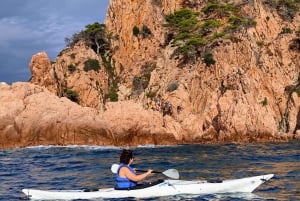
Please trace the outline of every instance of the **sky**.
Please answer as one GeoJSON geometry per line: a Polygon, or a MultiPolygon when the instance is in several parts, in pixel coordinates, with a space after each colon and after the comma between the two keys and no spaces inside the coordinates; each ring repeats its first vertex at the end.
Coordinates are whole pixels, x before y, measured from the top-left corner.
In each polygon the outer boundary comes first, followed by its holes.
{"type": "Polygon", "coordinates": [[[104,23],[109,0],[0,0],[0,82],[5,82],[9,84],[19,81],[23,81],[27,82],[31,76],[29,65],[32,56],[38,52],[45,51],[53,62],[61,50],[65,48],[65,38],[70,38],[73,34],[85,29],[86,24],[91,24],[95,22],[104,23]]]}

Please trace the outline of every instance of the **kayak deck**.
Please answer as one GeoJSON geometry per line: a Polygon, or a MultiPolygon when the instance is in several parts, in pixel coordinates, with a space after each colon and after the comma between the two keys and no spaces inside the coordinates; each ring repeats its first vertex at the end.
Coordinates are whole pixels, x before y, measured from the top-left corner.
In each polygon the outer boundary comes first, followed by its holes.
{"type": "Polygon", "coordinates": [[[117,190],[113,188],[100,189],[96,191],[87,192],[83,190],[47,190],[27,189],[23,189],[22,192],[29,198],[33,200],[43,199],[52,200],[57,200],[62,199],[66,200],[79,199],[111,198],[123,198],[130,197],[141,198],[156,197],[169,196],[183,194],[201,195],[204,194],[231,193],[251,193],[259,186],[263,183],[271,179],[275,175],[271,174],[258,176],[249,177],[238,179],[224,180],[219,182],[210,182],[203,180],[190,181],[182,180],[166,180],[156,183],[145,188],[132,189],[122,190],[117,190]]]}

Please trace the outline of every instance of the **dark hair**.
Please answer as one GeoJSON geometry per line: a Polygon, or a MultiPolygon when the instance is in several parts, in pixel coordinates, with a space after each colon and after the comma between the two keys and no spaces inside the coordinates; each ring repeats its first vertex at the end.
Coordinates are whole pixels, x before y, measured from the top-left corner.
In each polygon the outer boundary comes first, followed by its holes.
{"type": "Polygon", "coordinates": [[[120,156],[120,163],[129,164],[130,159],[134,158],[133,157],[133,154],[131,150],[129,150],[123,149],[123,150],[120,156]]]}

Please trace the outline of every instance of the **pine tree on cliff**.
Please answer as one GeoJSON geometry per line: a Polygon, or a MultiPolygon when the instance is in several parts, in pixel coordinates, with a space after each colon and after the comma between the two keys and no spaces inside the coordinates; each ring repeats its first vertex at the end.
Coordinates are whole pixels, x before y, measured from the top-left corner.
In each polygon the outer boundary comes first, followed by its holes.
{"type": "Polygon", "coordinates": [[[102,53],[107,45],[108,45],[105,39],[105,25],[97,22],[93,24],[86,25],[86,29],[85,32],[90,36],[89,38],[93,41],[93,45],[96,45],[96,51],[94,51],[98,54],[100,54],[100,50],[102,53]]]}
{"type": "Polygon", "coordinates": [[[73,34],[71,38],[65,38],[66,45],[71,47],[73,46],[78,42],[83,40],[89,46],[98,54],[101,54],[105,52],[105,50],[109,48],[109,43],[106,36],[105,28],[105,24],[101,24],[97,22],[94,22],[96,23],[86,25],[85,27],[86,29],[77,33],[73,34]]]}

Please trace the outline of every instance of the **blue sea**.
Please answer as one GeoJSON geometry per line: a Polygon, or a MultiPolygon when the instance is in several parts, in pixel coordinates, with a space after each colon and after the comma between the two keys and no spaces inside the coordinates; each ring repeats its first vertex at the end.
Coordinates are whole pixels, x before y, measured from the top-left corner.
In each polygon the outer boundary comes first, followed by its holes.
{"type": "MultiPolygon", "coordinates": [[[[150,168],[161,171],[172,168],[177,169],[180,173],[180,179],[187,180],[210,180],[231,179],[272,173],[276,176],[262,185],[252,193],[242,194],[216,194],[193,196],[176,196],[137,200],[209,200],[213,201],[224,200],[266,200],[270,201],[275,200],[300,200],[300,141],[285,143],[228,144],[214,145],[143,146],[135,147],[128,147],[134,151],[135,159],[135,167],[142,169],[146,169],[150,168]]],[[[105,188],[114,186],[114,176],[111,172],[110,168],[112,164],[118,163],[120,151],[125,147],[78,146],[69,146],[65,147],[49,146],[40,146],[36,147],[19,148],[4,150],[0,150],[0,201],[5,201],[26,200],[26,196],[22,194],[21,189],[26,188],[51,189],[90,189],[105,188]]],[[[163,178],[163,175],[155,174],[149,180],[155,180],[159,178],[163,178]]],[[[136,200],[131,198],[121,200],[136,200]]]]}

